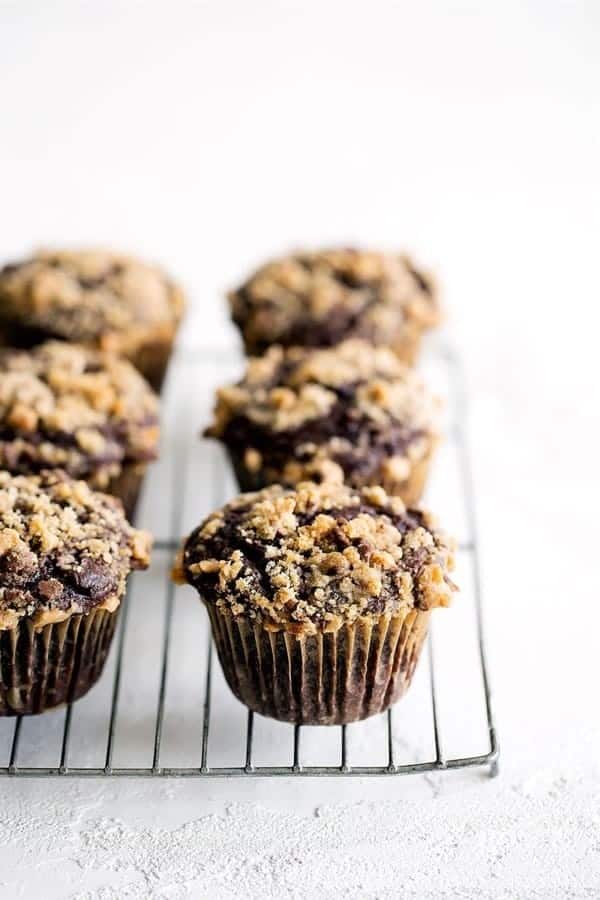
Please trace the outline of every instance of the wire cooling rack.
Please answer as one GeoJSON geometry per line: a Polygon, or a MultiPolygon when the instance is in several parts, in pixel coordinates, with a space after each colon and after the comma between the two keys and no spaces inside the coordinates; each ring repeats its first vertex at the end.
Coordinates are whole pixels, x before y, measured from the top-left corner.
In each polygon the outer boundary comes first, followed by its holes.
{"type": "Polygon", "coordinates": [[[177,355],[163,398],[163,452],[148,479],[138,516],[139,524],[152,530],[156,538],[152,570],[132,576],[111,655],[99,684],[77,703],[39,716],[0,720],[0,774],[10,776],[184,776],[211,777],[395,775],[479,767],[498,773],[498,748],[485,651],[473,488],[466,433],[466,399],[459,359],[443,345],[430,353],[424,364],[425,375],[447,402],[446,441],[439,454],[427,500],[446,528],[460,537],[457,578],[462,590],[451,610],[436,610],[428,642],[409,693],[396,707],[373,719],[347,726],[305,727],[273,722],[246,710],[228,691],[215,656],[205,613],[191,588],[174,588],[169,577],[171,561],[182,537],[209,511],[235,493],[233,478],[219,447],[198,437],[199,430],[209,417],[214,387],[235,377],[243,365],[238,356],[202,349],[177,355]]]}

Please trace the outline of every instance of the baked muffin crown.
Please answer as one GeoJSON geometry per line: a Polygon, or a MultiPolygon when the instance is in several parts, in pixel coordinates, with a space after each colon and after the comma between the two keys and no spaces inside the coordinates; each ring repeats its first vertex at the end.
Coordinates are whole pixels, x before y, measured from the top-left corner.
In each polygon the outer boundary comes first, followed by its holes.
{"type": "Polygon", "coordinates": [[[159,429],[158,399],[147,383],[130,363],[112,354],[58,341],[49,341],[27,351],[0,348],[0,466],[16,473],[28,474],[46,468],[62,468],[75,477],[101,477],[102,473],[113,474],[126,462],[156,459],[159,429]]]}
{"type": "Polygon", "coordinates": [[[349,339],[332,348],[319,349],[273,346],[262,357],[249,358],[245,376],[235,385],[218,390],[214,425],[207,430],[207,436],[223,437],[232,418],[242,417],[258,426],[277,432],[294,430],[313,420],[329,416],[334,406],[340,402],[354,411],[355,417],[370,420],[374,426],[383,426],[398,420],[417,430],[433,429],[439,404],[427,391],[420,377],[400,361],[388,347],[376,347],[361,339],[349,339]]]}
{"type": "Polygon", "coordinates": [[[0,272],[0,320],[39,330],[47,335],[95,345],[125,353],[155,336],[159,338],[173,332],[183,314],[184,302],[182,291],[158,268],[126,255],[100,250],[74,250],[70,251],[40,251],[28,260],[5,266],[0,272]]]}
{"type": "Polygon", "coordinates": [[[44,472],[37,476],[13,476],[0,470],[0,627],[15,627],[21,617],[44,615],[46,621],[58,620],[66,612],[85,612],[104,603],[115,606],[123,592],[127,575],[134,569],[146,568],[149,562],[150,536],[147,532],[136,530],[126,521],[120,502],[114,498],[92,491],[85,482],[72,480],[63,471],[44,472]]]}
{"type": "Polygon", "coordinates": [[[331,346],[350,336],[363,337],[376,343],[388,343],[391,335],[407,324],[424,329],[436,325],[440,317],[436,290],[431,276],[419,270],[406,255],[345,248],[341,249],[298,253],[272,261],[259,269],[243,284],[229,295],[232,318],[241,330],[248,352],[259,354],[272,344],[315,346],[331,346]]]}
{"type": "Polygon", "coordinates": [[[207,602],[232,615],[249,617],[268,629],[289,631],[296,634],[334,630],[361,617],[378,617],[408,608],[426,609],[449,604],[454,587],[449,576],[453,563],[453,542],[436,529],[430,515],[420,510],[407,510],[399,499],[390,497],[379,487],[354,490],[345,485],[304,483],[290,491],[276,485],[255,493],[242,495],[213,514],[187,538],[174,574],[198,588],[207,602]]]}
{"type": "Polygon", "coordinates": [[[270,348],[263,357],[250,359],[242,381],[218,391],[214,424],[204,433],[222,440],[231,454],[242,485],[249,489],[261,487],[260,481],[246,485],[243,479],[255,477],[265,483],[295,484],[305,480],[345,480],[356,487],[371,484],[383,484],[387,490],[415,502],[416,492],[402,493],[416,467],[429,458],[438,438],[439,402],[427,390],[420,377],[400,361],[388,347],[376,347],[360,339],[349,339],[332,348],[282,348],[277,345],[270,348]]]}

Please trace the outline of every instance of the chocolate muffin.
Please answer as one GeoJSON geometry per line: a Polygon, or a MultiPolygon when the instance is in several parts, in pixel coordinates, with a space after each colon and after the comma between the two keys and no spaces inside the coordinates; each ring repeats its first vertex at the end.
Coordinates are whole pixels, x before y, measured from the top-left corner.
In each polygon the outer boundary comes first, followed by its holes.
{"type": "Polygon", "coordinates": [[[431,277],[418,269],[407,256],[352,249],[337,249],[327,251],[299,253],[273,261],[262,267],[229,296],[233,320],[239,326],[248,355],[260,355],[272,344],[318,347],[332,346],[349,337],[363,338],[373,343],[391,346],[402,360],[412,365],[417,356],[422,334],[439,322],[440,316],[436,291],[431,277]]]}
{"type": "Polygon", "coordinates": [[[29,348],[52,337],[116,352],[130,359],[156,390],[160,390],[184,307],[183,293],[160,269],[124,255],[102,251],[76,250],[72,251],[40,252],[22,262],[6,265],[0,272],[0,339],[5,345],[29,348]]]}
{"type": "Polygon", "coordinates": [[[261,358],[250,358],[244,378],[236,385],[218,390],[214,424],[205,433],[223,441],[229,452],[242,490],[255,490],[272,483],[292,485],[304,480],[343,480],[355,487],[382,484],[388,493],[400,496],[408,505],[414,505],[421,497],[437,437],[436,426],[437,403],[428,393],[419,377],[387,347],[376,347],[362,340],[351,339],[324,350],[273,347],[261,358]]]}
{"type": "Polygon", "coordinates": [[[120,504],[110,496],[92,491],[85,482],[73,480],[61,472],[45,472],[38,476],[12,476],[4,471],[0,472],[0,716],[38,713],[82,696],[99,679],[110,645],[130,570],[148,567],[150,535],[133,529],[125,519],[120,504]]]}
{"type": "Polygon", "coordinates": [[[426,512],[406,508],[400,499],[389,497],[380,486],[355,490],[345,485],[304,483],[292,491],[276,486],[241,496],[207,518],[186,540],[174,570],[174,578],[196,586],[206,604],[221,664],[232,692],[251,709],[266,716],[299,724],[346,724],[381,712],[401,697],[410,683],[427,631],[431,609],[449,604],[454,587],[448,575],[453,566],[452,543],[437,529],[426,512]]]}
{"type": "Polygon", "coordinates": [[[53,341],[39,345],[29,351],[0,348],[0,467],[14,474],[35,474],[44,469],[60,468],[73,477],[85,479],[93,488],[104,490],[121,498],[129,518],[133,515],[144,472],[148,462],[156,458],[159,432],[158,399],[144,379],[129,362],[110,353],[93,350],[82,346],[53,341]]]}

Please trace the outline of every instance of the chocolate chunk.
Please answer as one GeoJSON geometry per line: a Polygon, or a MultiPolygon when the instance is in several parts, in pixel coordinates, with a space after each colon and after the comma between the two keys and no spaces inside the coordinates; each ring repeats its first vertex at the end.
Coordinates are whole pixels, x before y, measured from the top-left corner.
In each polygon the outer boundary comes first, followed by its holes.
{"type": "Polygon", "coordinates": [[[53,601],[59,598],[63,592],[63,585],[56,579],[52,578],[47,580],[43,580],[38,583],[38,592],[43,598],[49,601],[53,601]]]}
{"type": "Polygon", "coordinates": [[[0,556],[0,577],[5,583],[14,587],[27,584],[38,570],[38,561],[36,555],[27,549],[20,550],[12,550],[0,556]]]}
{"type": "Polygon", "coordinates": [[[89,558],[84,558],[81,563],[79,568],[75,570],[72,574],[73,581],[81,591],[94,599],[101,599],[107,596],[115,586],[115,580],[114,575],[109,567],[102,561],[89,558]]]}

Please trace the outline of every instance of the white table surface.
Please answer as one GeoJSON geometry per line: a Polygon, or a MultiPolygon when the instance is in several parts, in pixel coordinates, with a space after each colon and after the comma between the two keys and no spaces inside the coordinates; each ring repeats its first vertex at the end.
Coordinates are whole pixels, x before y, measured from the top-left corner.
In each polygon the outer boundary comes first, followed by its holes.
{"type": "Polygon", "coordinates": [[[209,2],[55,3],[0,2],[0,154],[0,248],[6,260],[42,243],[108,244],[161,260],[186,283],[193,305],[182,341],[227,347],[236,340],[220,300],[223,290],[266,255],[303,244],[342,242],[408,247],[436,268],[443,281],[450,333],[464,355],[469,375],[488,635],[502,751],[501,776],[493,782],[476,773],[356,781],[3,781],[0,823],[0,895],[7,898],[236,897],[600,897],[600,796],[597,634],[600,624],[598,549],[598,242],[600,219],[598,6],[581,2],[470,4],[209,2]]]}

